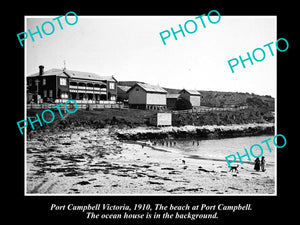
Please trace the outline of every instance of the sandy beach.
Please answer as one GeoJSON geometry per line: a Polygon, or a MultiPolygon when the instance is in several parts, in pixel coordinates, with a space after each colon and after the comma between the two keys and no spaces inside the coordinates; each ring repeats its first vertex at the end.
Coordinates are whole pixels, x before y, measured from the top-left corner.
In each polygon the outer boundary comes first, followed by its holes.
{"type": "Polygon", "coordinates": [[[68,131],[62,131],[37,133],[27,140],[26,169],[26,194],[33,194],[136,194],[187,194],[191,195],[212,194],[275,194],[275,180],[274,167],[264,172],[257,172],[253,170],[253,164],[247,163],[240,165],[239,172],[229,172],[228,166],[225,161],[204,159],[184,155],[174,148],[158,146],[143,146],[139,143],[119,140],[112,135],[113,130],[109,128],[97,129],[78,128],[68,131]],[[181,161],[185,159],[185,164],[181,161]]]}

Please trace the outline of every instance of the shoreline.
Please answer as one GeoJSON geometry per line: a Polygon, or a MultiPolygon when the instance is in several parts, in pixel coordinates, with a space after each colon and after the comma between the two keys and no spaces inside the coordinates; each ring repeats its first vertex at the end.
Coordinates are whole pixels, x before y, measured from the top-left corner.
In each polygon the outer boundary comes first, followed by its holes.
{"type": "Polygon", "coordinates": [[[266,172],[257,172],[253,170],[253,164],[243,164],[238,172],[229,172],[228,167],[224,161],[220,161],[189,157],[171,148],[165,146],[163,148],[144,146],[131,140],[127,142],[115,138],[115,131],[108,128],[96,129],[85,128],[80,130],[68,130],[36,135],[27,141],[26,158],[26,194],[63,194],[67,195],[86,194],[107,195],[105,194],[140,195],[154,194],[159,195],[187,194],[198,195],[233,194],[237,195],[252,194],[275,194],[274,166],[268,168],[266,172]],[[182,159],[186,161],[184,165],[182,159]]]}
{"type": "Polygon", "coordinates": [[[262,124],[252,123],[250,124],[214,125],[194,126],[188,125],[180,127],[172,127],[174,126],[157,128],[158,127],[140,127],[129,129],[116,129],[115,133],[116,137],[120,140],[135,140],[176,139],[182,138],[197,139],[205,139],[228,138],[250,136],[255,136],[269,134],[274,134],[275,130],[275,125],[272,123],[264,123],[262,124]]]}

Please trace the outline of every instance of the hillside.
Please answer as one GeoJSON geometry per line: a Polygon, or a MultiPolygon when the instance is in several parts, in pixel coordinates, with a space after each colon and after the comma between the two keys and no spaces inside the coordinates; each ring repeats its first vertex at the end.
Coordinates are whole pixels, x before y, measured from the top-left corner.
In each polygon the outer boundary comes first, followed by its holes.
{"type": "Polygon", "coordinates": [[[270,96],[262,96],[254,94],[245,93],[237,92],[227,92],[207,91],[198,91],[203,95],[202,104],[203,105],[211,107],[241,106],[246,105],[250,107],[260,107],[265,108],[269,110],[274,110],[275,103],[275,99],[270,96]]]}

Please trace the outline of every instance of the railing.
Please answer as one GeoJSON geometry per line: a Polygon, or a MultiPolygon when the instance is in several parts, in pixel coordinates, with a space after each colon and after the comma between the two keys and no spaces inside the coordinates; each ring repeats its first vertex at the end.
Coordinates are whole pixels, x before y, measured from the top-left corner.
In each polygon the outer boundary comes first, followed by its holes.
{"type": "Polygon", "coordinates": [[[69,86],[70,89],[75,89],[75,90],[79,89],[88,90],[94,90],[101,91],[99,90],[104,91],[106,92],[108,90],[105,88],[96,87],[92,87],[78,86],[69,86]]]}
{"type": "MultiPolygon", "coordinates": [[[[79,109],[85,109],[89,108],[93,109],[116,108],[124,108],[124,104],[119,102],[117,103],[113,101],[102,101],[84,100],[76,100],[77,104],[79,109]]],[[[40,104],[34,103],[30,103],[26,105],[27,109],[50,109],[57,105],[57,103],[45,103],[40,104]]],[[[67,101],[69,99],[67,99],[59,102],[58,103],[63,103],[67,101]]],[[[64,104],[60,105],[61,110],[62,109],[64,109],[64,104]]]]}
{"type": "Polygon", "coordinates": [[[170,111],[174,114],[178,114],[193,113],[200,113],[212,111],[236,111],[249,108],[247,107],[249,106],[242,106],[238,107],[233,107],[235,108],[229,107],[220,108],[214,107],[203,107],[195,108],[187,110],[177,110],[179,111],[172,110],[170,111]]]}

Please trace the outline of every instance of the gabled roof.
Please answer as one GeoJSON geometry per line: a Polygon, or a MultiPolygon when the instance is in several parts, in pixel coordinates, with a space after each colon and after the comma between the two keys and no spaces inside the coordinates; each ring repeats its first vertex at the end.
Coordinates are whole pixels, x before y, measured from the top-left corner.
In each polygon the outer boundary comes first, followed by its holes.
{"type": "Polygon", "coordinates": [[[130,86],[118,85],[118,88],[123,91],[126,92],[131,88],[130,86]]]}
{"type": "Polygon", "coordinates": [[[145,91],[149,93],[165,93],[165,94],[168,92],[159,86],[152,85],[144,83],[136,83],[136,84],[131,87],[131,88],[126,91],[129,92],[135,87],[138,86],[140,87],[145,91]]]}
{"type": "Polygon", "coordinates": [[[179,93],[183,92],[184,91],[188,92],[190,95],[198,96],[202,96],[201,95],[197,90],[192,90],[182,89],[179,93]]]}
{"type": "MultiPolygon", "coordinates": [[[[55,75],[58,76],[67,76],[62,69],[57,69],[53,68],[53,69],[48,70],[43,73],[42,76],[51,76],[55,75]]],[[[31,75],[27,76],[28,77],[35,77],[39,76],[39,72],[35,73],[31,75]]]]}
{"type": "MultiPolygon", "coordinates": [[[[59,76],[67,76],[71,78],[78,79],[96,80],[101,81],[105,80],[112,81],[116,81],[116,79],[112,76],[100,76],[94,73],[77,71],[70,70],[58,69],[53,68],[44,72],[41,76],[54,76],[52,75],[59,76]]],[[[29,77],[35,77],[39,76],[39,72],[28,76],[29,77]]]]}

